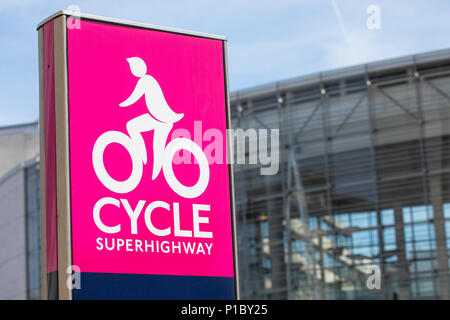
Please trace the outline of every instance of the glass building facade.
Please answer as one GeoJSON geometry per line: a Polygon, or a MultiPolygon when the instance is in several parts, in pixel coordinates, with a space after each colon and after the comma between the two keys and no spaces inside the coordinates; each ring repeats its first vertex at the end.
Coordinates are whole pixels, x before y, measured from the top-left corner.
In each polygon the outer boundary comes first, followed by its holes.
{"type": "MultiPolygon", "coordinates": [[[[296,78],[232,93],[232,127],[245,129],[280,129],[280,169],[277,175],[260,175],[259,165],[235,165],[235,184],[241,297],[247,299],[449,299],[450,193],[450,50],[436,52],[378,62],[296,78]],[[378,274],[380,278],[380,287],[370,285],[378,274]]],[[[251,159],[251,151],[248,147],[247,157],[251,159]]]]}
{"type": "MultiPolygon", "coordinates": [[[[245,129],[280,129],[280,160],[278,174],[262,175],[258,164],[234,165],[240,294],[242,299],[449,299],[450,213],[450,49],[310,75],[231,93],[232,127],[245,129]],[[380,289],[368,287],[368,280],[379,271],[380,289]]],[[[17,279],[26,278],[26,284],[14,283],[20,295],[11,296],[8,291],[1,297],[40,299],[40,267],[39,158],[34,159],[0,179],[0,206],[3,211],[2,234],[9,232],[24,240],[7,243],[0,251],[1,274],[17,272],[17,279]],[[18,233],[10,223],[17,220],[18,233]],[[21,242],[25,248],[13,247],[21,242]],[[21,202],[26,206],[12,206],[21,202]],[[10,261],[16,261],[12,269],[10,261]]],[[[246,156],[249,160],[256,149],[248,149],[246,156]]]]}
{"type": "Polygon", "coordinates": [[[26,257],[27,279],[27,298],[33,300],[41,298],[41,262],[40,209],[40,169],[39,162],[33,162],[24,168],[25,173],[26,213],[26,257]]]}

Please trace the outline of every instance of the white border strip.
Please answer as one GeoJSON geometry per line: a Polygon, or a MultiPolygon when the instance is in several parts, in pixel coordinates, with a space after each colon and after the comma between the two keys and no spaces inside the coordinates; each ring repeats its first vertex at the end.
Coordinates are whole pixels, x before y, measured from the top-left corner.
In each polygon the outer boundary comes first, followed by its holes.
{"type": "Polygon", "coordinates": [[[217,35],[203,33],[186,30],[179,29],[160,26],[118,19],[105,17],[82,13],[77,13],[70,11],[65,10],[61,10],[50,16],[45,19],[36,26],[38,31],[44,24],[53,19],[61,15],[71,16],[78,17],[91,20],[111,23],[116,24],[129,26],[168,32],[187,35],[226,41],[226,37],[217,35]]]}

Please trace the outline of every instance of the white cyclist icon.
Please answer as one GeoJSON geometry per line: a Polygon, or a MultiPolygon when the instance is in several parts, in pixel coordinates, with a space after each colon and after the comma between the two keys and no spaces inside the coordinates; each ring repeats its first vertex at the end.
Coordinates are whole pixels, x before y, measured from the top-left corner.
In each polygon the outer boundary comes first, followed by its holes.
{"type": "Polygon", "coordinates": [[[117,193],[127,193],[135,189],[140,183],[143,172],[143,165],[147,163],[147,152],[142,133],[154,130],[153,147],[154,161],[153,165],[152,180],[157,178],[162,168],[163,173],[168,184],[174,192],[185,198],[196,198],[204,192],[209,182],[209,167],[207,158],[200,147],[191,140],[184,138],[175,138],[166,145],[167,139],[174,123],[183,118],[184,114],[178,114],[172,111],[165,99],[161,88],[155,78],[147,74],[147,67],[144,61],[138,57],[127,58],[132,74],[139,78],[134,90],[128,98],[118,106],[125,107],[130,106],[144,96],[149,113],[137,117],[127,122],[128,135],[118,131],[108,131],[104,133],[96,140],[93,150],[92,157],[94,169],[99,179],[106,188],[117,193]],[[128,179],[121,181],[116,180],[110,176],[104,165],[103,154],[107,146],[113,143],[118,143],[126,149],[132,158],[132,172],[128,179]],[[172,165],[175,153],[183,149],[189,151],[195,158],[199,166],[200,172],[198,180],[193,186],[184,186],[175,175],[172,165]]]}

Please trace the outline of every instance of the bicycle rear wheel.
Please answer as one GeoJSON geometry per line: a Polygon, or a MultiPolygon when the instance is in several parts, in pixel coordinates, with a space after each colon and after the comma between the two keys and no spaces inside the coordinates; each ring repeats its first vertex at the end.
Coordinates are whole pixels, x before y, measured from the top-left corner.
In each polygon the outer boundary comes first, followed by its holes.
{"type": "Polygon", "coordinates": [[[163,164],[163,171],[165,178],[171,189],[179,195],[185,198],[195,198],[201,195],[207,189],[210,174],[208,161],[202,150],[197,144],[190,140],[185,138],[175,138],[167,146],[165,150],[165,158],[163,164]],[[193,186],[185,186],[176,178],[172,164],[175,153],[183,149],[186,150],[193,154],[199,166],[200,172],[198,180],[193,186]]]}

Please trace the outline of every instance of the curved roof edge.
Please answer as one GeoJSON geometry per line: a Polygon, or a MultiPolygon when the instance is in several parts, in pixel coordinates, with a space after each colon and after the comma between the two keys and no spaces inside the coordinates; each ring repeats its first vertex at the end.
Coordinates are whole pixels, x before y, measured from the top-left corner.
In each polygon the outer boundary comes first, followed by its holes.
{"type": "Polygon", "coordinates": [[[38,154],[33,157],[26,161],[25,161],[9,170],[7,172],[0,176],[0,185],[1,185],[10,178],[16,174],[20,171],[33,165],[41,163],[40,162],[40,158],[39,154],[38,154]]]}
{"type": "Polygon", "coordinates": [[[450,60],[450,49],[442,49],[433,51],[410,55],[387,59],[371,62],[319,72],[273,82],[231,92],[230,95],[230,100],[235,100],[248,98],[268,94],[278,90],[287,90],[308,85],[356,76],[367,73],[381,72],[387,70],[404,67],[415,64],[424,64],[442,60],[450,60]]]}

